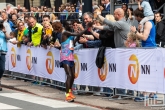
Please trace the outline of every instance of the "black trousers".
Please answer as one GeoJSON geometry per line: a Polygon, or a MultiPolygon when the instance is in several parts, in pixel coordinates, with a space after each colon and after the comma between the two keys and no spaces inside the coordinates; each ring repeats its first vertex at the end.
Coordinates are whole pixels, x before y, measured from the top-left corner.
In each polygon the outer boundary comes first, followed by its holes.
{"type": "Polygon", "coordinates": [[[5,70],[5,54],[1,54],[0,57],[0,79],[1,79],[5,70]]]}

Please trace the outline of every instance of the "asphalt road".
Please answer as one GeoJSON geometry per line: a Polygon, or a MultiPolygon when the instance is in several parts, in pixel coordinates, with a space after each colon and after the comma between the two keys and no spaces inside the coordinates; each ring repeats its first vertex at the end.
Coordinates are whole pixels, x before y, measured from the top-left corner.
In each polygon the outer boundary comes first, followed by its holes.
{"type": "Polygon", "coordinates": [[[62,101],[40,97],[33,95],[16,91],[8,89],[4,89],[3,87],[3,91],[0,91],[0,110],[99,110],[99,109],[82,105],[74,103],[75,102],[70,103],[62,101]]]}

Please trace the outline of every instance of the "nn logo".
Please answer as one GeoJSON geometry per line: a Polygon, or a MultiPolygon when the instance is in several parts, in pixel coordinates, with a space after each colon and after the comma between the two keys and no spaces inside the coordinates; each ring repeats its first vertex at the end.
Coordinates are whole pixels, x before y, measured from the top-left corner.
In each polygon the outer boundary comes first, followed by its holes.
{"type": "Polygon", "coordinates": [[[47,72],[50,74],[52,74],[54,70],[54,57],[51,51],[50,50],[47,54],[46,65],[47,72]]]}
{"type": "Polygon", "coordinates": [[[80,71],[80,65],[78,57],[75,53],[74,55],[74,59],[75,69],[75,80],[78,76],[80,71]]]}
{"type": "Polygon", "coordinates": [[[104,63],[101,69],[98,68],[98,74],[101,81],[104,81],[105,80],[108,73],[108,64],[106,58],[104,56],[104,63]]]}
{"type": "Polygon", "coordinates": [[[31,70],[32,62],[32,54],[30,49],[28,49],[26,53],[27,53],[26,59],[26,63],[28,70],[31,70]]]}
{"type": "Polygon", "coordinates": [[[30,49],[28,49],[26,53],[27,54],[26,59],[26,64],[29,71],[31,70],[32,64],[37,64],[37,57],[32,57],[32,53],[30,49]]]}
{"type": "Polygon", "coordinates": [[[14,48],[12,46],[11,53],[11,62],[13,67],[17,66],[16,65],[16,52],[14,48]]]}
{"type": "MultiPolygon", "coordinates": [[[[137,56],[133,54],[134,55],[131,55],[129,59],[130,63],[128,67],[128,75],[130,80],[132,84],[136,84],[138,80],[140,73],[140,66],[137,56]]],[[[150,65],[141,65],[141,74],[146,74],[144,75],[150,74],[150,65]]]]}

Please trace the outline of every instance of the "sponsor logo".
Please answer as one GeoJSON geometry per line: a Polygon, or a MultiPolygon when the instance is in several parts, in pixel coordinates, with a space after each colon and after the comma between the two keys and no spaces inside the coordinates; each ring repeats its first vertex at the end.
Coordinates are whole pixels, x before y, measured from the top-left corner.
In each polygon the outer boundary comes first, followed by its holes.
{"type": "Polygon", "coordinates": [[[104,56],[104,64],[102,68],[100,70],[98,67],[98,74],[101,81],[104,81],[106,79],[108,72],[108,64],[106,58],[104,56]]]}
{"type": "Polygon", "coordinates": [[[31,70],[32,64],[32,54],[30,49],[28,49],[26,53],[27,53],[26,60],[26,64],[29,71],[31,70]]]}
{"type": "Polygon", "coordinates": [[[11,53],[11,62],[13,67],[17,66],[16,65],[16,52],[14,48],[12,46],[11,53]]]}
{"type": "Polygon", "coordinates": [[[132,84],[136,84],[136,83],[138,80],[140,72],[139,68],[139,64],[138,59],[136,56],[137,55],[132,54],[134,55],[131,55],[129,59],[130,63],[128,67],[128,74],[130,81],[132,84]]]}
{"type": "Polygon", "coordinates": [[[74,57],[75,69],[75,80],[78,76],[80,71],[80,63],[77,55],[75,54],[74,53],[74,57]]]}
{"type": "Polygon", "coordinates": [[[52,74],[54,70],[54,57],[51,51],[50,50],[47,54],[46,65],[47,72],[50,74],[52,74]]]}

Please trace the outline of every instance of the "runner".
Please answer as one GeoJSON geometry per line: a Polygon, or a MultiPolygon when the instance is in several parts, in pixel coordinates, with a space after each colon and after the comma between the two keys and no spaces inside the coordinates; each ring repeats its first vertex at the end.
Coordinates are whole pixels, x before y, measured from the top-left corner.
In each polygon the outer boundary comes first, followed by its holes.
{"type": "Polygon", "coordinates": [[[72,28],[71,21],[66,21],[65,26],[64,24],[65,29],[62,34],[62,40],[61,47],[60,58],[61,64],[60,62],[61,67],[63,67],[67,76],[66,85],[66,101],[70,102],[74,101],[75,97],[76,98],[72,93],[71,89],[74,81],[75,67],[74,62],[74,58],[73,53],[74,47],[73,43],[74,37],[75,36],[79,37],[85,33],[89,27],[92,27],[92,23],[88,23],[88,25],[85,30],[84,30],[79,33],[71,33],[72,28]]]}

